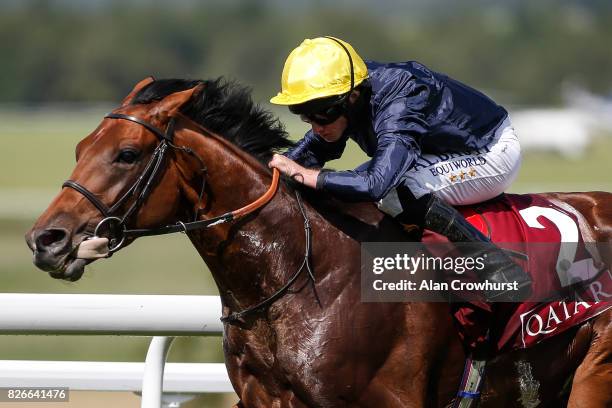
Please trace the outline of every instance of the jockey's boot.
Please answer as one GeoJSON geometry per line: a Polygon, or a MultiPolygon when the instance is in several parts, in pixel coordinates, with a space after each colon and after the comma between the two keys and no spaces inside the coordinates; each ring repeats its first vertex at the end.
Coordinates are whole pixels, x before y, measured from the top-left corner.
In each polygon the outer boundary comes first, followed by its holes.
{"type": "Polygon", "coordinates": [[[485,291],[485,297],[487,301],[516,301],[525,300],[531,293],[531,280],[528,274],[518,265],[500,248],[494,244],[483,234],[471,224],[454,208],[433,194],[431,194],[425,209],[423,227],[445,236],[452,242],[467,242],[488,244],[490,245],[477,245],[475,249],[468,246],[458,250],[467,252],[463,256],[475,258],[486,252],[486,261],[485,268],[477,274],[481,281],[487,280],[492,283],[516,282],[518,290],[485,291]]]}

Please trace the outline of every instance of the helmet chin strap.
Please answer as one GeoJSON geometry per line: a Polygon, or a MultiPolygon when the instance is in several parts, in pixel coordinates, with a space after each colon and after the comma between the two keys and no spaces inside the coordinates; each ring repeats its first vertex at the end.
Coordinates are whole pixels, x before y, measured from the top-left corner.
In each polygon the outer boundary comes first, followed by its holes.
{"type": "MultiPolygon", "coordinates": [[[[365,87],[364,86],[355,103],[351,103],[350,99],[351,95],[355,89],[354,80],[354,69],[353,60],[351,55],[347,48],[342,42],[335,38],[330,36],[324,37],[332,40],[339,44],[347,54],[350,66],[351,83],[350,88],[342,102],[344,113],[348,121],[349,126],[355,126],[361,123],[369,117],[369,111],[362,112],[366,106],[365,102],[369,97],[369,87],[365,87]]],[[[367,121],[367,126],[371,126],[371,122],[367,121]]]]}
{"type": "Polygon", "coordinates": [[[347,54],[350,66],[350,78],[351,82],[350,84],[350,88],[342,102],[344,109],[348,114],[348,111],[350,100],[349,100],[353,90],[354,90],[354,67],[353,60],[349,51],[345,45],[341,41],[336,38],[330,36],[326,36],[323,38],[327,38],[334,41],[339,44],[346,53],[347,54]]]}
{"type": "Polygon", "coordinates": [[[368,87],[363,87],[357,99],[354,103],[351,103],[351,95],[355,89],[355,71],[353,65],[353,59],[350,52],[342,42],[336,38],[328,36],[324,37],[334,41],[340,45],[348,57],[351,76],[351,86],[344,99],[341,103],[344,111],[344,115],[348,121],[349,127],[357,125],[360,121],[359,119],[364,120],[369,114],[369,112],[362,112],[366,106],[365,102],[369,97],[368,93],[369,93],[368,87]]]}
{"type": "Polygon", "coordinates": [[[370,102],[371,94],[371,89],[368,83],[364,81],[362,86],[358,89],[359,94],[355,101],[349,105],[346,115],[348,123],[348,126],[355,130],[364,131],[368,133],[373,141],[375,138],[371,116],[370,102]]]}

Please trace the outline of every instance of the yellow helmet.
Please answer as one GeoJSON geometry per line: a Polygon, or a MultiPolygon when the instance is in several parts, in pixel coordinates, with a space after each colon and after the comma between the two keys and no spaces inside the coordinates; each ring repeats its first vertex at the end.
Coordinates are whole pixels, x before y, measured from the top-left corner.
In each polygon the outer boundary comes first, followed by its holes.
{"type": "Polygon", "coordinates": [[[285,63],[282,75],[281,84],[282,90],[270,100],[271,103],[281,105],[297,105],[315,99],[344,94],[365,80],[368,76],[367,68],[363,60],[349,43],[333,37],[320,37],[313,39],[307,39],[291,52],[285,63]]]}

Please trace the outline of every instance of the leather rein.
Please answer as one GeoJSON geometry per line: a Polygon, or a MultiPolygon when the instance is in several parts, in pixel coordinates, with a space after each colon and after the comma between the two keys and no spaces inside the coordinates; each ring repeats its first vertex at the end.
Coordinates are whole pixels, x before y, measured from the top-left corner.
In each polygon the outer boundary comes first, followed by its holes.
{"type": "MultiPolygon", "coordinates": [[[[271,185],[265,193],[254,201],[240,208],[206,220],[198,220],[198,210],[203,196],[205,185],[204,173],[207,171],[204,162],[190,147],[174,145],[174,131],[176,118],[172,117],[169,122],[165,132],[144,120],[134,116],[118,113],[109,113],[104,118],[130,121],[144,127],[155,135],[160,142],[155,149],[152,156],[141,174],[126,192],[110,207],[97,198],[95,194],[79,183],[73,180],[67,180],[62,184],[62,188],[66,187],[74,189],[82,195],[101,212],[104,218],[95,226],[93,238],[98,237],[104,225],[108,224],[109,232],[109,257],[115,252],[122,248],[128,238],[162,235],[180,232],[186,233],[190,231],[206,228],[237,220],[265,206],[274,196],[278,190],[280,172],[274,167],[271,185]],[[190,222],[179,221],[175,224],[147,229],[128,229],[126,224],[128,220],[142,205],[150,194],[155,180],[164,167],[164,160],[169,149],[180,151],[192,156],[200,162],[203,181],[194,215],[194,220],[190,222]],[[122,216],[115,215],[118,209],[122,208],[134,196],[133,202],[122,216]]],[[[239,312],[234,312],[220,318],[224,322],[232,322],[241,320],[245,316],[254,312],[263,310],[285,294],[304,269],[307,270],[310,280],[315,281],[310,264],[311,240],[311,228],[299,192],[295,191],[299,209],[304,221],[306,244],[304,259],[301,265],[285,285],[263,301],[239,312]]]]}

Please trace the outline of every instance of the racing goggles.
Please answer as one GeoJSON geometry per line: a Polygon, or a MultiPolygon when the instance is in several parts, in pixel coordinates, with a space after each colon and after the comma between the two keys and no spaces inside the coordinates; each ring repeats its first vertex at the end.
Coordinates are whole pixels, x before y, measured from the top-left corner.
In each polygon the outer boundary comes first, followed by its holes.
{"type": "Polygon", "coordinates": [[[345,111],[343,106],[338,105],[329,108],[324,111],[307,114],[301,114],[300,116],[301,120],[307,123],[312,124],[316,124],[322,126],[328,125],[336,121],[345,111]]]}
{"type": "Polygon", "coordinates": [[[298,105],[290,105],[289,108],[292,113],[299,115],[304,122],[311,124],[316,124],[322,126],[328,125],[336,121],[341,116],[346,113],[346,98],[343,94],[341,97],[335,96],[331,98],[325,98],[325,100],[317,100],[311,101],[298,105]]]}

